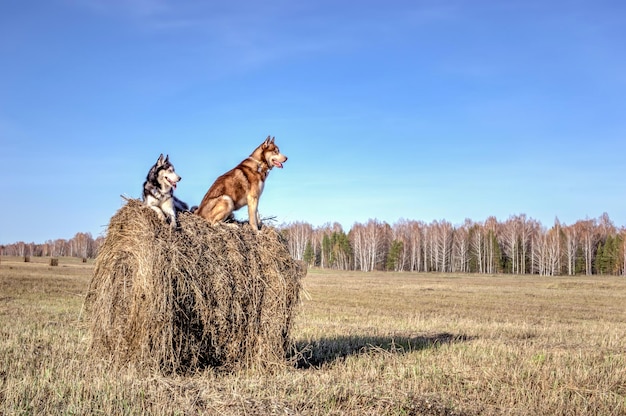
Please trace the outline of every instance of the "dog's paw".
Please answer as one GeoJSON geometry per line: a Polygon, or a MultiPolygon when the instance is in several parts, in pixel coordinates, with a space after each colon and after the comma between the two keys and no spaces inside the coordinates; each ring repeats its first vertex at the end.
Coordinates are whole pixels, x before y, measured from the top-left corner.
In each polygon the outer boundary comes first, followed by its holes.
{"type": "Polygon", "coordinates": [[[260,231],[262,226],[260,225],[253,225],[249,223],[246,224],[255,232],[259,232],[260,231]]]}

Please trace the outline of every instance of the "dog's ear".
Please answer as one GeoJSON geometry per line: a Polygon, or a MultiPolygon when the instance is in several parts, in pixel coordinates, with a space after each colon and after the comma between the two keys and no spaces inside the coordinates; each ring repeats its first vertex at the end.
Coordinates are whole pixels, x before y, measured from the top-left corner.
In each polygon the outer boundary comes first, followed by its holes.
{"type": "Polygon", "coordinates": [[[169,163],[169,155],[166,155],[166,157],[164,161],[164,163],[169,163]]]}
{"type": "Polygon", "coordinates": [[[157,161],[157,166],[161,166],[164,162],[163,158],[163,154],[160,154],[160,155],[157,161]]]}
{"type": "Polygon", "coordinates": [[[275,138],[276,137],[272,137],[270,143],[270,144],[274,144],[275,138]]]}
{"type": "Polygon", "coordinates": [[[268,146],[270,142],[270,138],[272,137],[268,136],[262,144],[262,146],[264,149],[268,146]]]}

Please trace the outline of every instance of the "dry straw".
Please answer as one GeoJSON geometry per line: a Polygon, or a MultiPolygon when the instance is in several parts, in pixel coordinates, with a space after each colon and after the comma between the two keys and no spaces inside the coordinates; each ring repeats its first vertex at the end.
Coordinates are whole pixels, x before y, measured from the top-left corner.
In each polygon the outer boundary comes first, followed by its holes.
{"type": "Polygon", "coordinates": [[[201,217],[187,213],[179,215],[180,228],[174,231],[138,200],[130,200],[111,219],[106,237],[97,257],[95,269],[85,304],[91,327],[91,349],[96,356],[104,357],[117,365],[135,365],[140,368],[181,373],[211,367],[227,371],[250,368],[272,369],[287,364],[287,352],[291,346],[289,335],[305,269],[290,256],[283,238],[275,229],[265,226],[257,233],[248,225],[222,224],[212,226],[201,217]]]}

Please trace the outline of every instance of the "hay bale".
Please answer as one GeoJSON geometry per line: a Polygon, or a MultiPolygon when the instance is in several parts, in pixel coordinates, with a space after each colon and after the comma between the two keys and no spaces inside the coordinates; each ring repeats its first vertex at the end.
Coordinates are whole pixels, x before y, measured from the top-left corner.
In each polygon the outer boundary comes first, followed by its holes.
{"type": "Polygon", "coordinates": [[[91,351],[119,365],[134,364],[141,368],[157,369],[164,372],[186,372],[209,367],[225,370],[248,368],[268,368],[285,365],[288,350],[291,346],[289,335],[301,285],[300,279],[307,273],[290,255],[283,239],[275,229],[267,227],[256,233],[249,225],[241,226],[220,224],[213,226],[199,216],[188,213],[179,214],[180,230],[173,230],[138,200],[130,200],[111,219],[105,240],[99,252],[85,305],[91,327],[91,351]]]}

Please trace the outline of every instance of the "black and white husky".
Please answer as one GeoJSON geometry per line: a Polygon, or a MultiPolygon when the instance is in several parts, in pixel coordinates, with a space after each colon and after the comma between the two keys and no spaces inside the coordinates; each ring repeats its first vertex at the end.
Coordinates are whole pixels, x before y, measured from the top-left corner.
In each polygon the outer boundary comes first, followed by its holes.
{"type": "Polygon", "coordinates": [[[188,205],[174,196],[173,192],[181,178],[175,171],[174,167],[169,160],[169,155],[164,158],[161,153],[156,163],[151,168],[143,185],[143,200],[145,205],[153,209],[162,220],[168,221],[173,228],[177,226],[176,216],[177,212],[188,211],[189,209],[188,205]]]}

